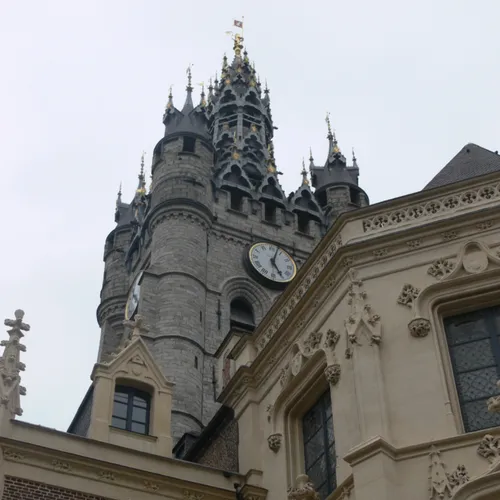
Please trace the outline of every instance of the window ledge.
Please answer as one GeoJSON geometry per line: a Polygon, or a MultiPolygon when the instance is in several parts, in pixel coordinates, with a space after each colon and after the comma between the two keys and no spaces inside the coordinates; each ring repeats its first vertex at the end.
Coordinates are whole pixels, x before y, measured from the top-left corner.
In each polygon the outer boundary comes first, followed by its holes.
{"type": "Polygon", "coordinates": [[[184,151],[179,151],[177,154],[179,157],[183,155],[199,158],[201,157],[196,153],[184,151]]]}
{"type": "Polygon", "coordinates": [[[305,237],[309,239],[314,240],[315,238],[311,234],[302,232],[297,230],[296,229],[295,234],[296,234],[300,236],[305,237]]]}
{"type": "Polygon", "coordinates": [[[146,440],[152,442],[157,442],[158,438],[155,436],[145,434],[141,434],[136,432],[124,430],[113,426],[111,425],[109,426],[110,432],[118,434],[123,436],[130,437],[134,439],[146,440]]]}
{"type": "Polygon", "coordinates": [[[281,228],[282,226],[282,225],[275,222],[273,222],[263,219],[261,219],[261,222],[268,225],[278,228],[281,228]]]}
{"type": "Polygon", "coordinates": [[[232,208],[228,208],[227,211],[229,212],[245,218],[248,218],[248,214],[238,210],[232,208]]]}

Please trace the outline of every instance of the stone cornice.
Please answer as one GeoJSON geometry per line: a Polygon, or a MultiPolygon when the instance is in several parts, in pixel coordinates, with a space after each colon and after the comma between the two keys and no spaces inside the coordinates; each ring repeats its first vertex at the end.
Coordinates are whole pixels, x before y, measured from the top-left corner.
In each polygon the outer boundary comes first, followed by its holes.
{"type": "Polygon", "coordinates": [[[391,444],[381,436],[376,436],[361,444],[351,449],[343,458],[351,467],[379,453],[383,453],[395,461],[404,460],[421,456],[427,456],[432,445],[437,448],[442,452],[474,446],[474,454],[476,451],[476,447],[484,437],[486,430],[481,430],[454,436],[420,443],[415,445],[411,445],[398,448],[391,444]]]}
{"type": "Polygon", "coordinates": [[[4,452],[4,460],[35,466],[40,468],[82,477],[90,480],[110,482],[114,485],[145,492],[162,493],[172,497],[172,491],[179,491],[177,497],[181,497],[186,490],[202,493],[207,498],[234,500],[234,491],[233,482],[238,481],[244,483],[243,476],[235,474],[225,478],[220,471],[201,465],[153,455],[83,438],[58,431],[20,422],[12,422],[11,437],[0,437],[0,444],[4,452]],[[108,460],[103,460],[104,455],[108,460]]]}

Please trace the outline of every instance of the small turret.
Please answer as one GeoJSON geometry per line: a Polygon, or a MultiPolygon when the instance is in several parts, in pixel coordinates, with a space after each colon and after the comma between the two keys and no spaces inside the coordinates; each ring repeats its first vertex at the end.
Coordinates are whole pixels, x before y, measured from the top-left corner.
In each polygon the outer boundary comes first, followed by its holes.
{"type": "Polygon", "coordinates": [[[368,196],[358,185],[359,170],[355,156],[353,158],[353,166],[348,166],[347,161],[340,148],[334,131],[332,131],[329,115],[328,113],[326,119],[328,132],[327,137],[329,142],[328,147],[328,154],[324,167],[315,166],[311,154],[310,163],[310,169],[312,185],[316,190],[315,195],[319,204],[330,221],[337,217],[340,213],[365,206],[369,204],[368,196]]]}

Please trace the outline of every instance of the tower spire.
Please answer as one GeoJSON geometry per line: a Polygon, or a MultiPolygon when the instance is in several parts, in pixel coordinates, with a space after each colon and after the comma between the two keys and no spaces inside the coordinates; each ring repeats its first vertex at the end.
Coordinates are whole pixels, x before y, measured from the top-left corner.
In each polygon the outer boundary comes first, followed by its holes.
{"type": "Polygon", "coordinates": [[[119,204],[122,203],[121,197],[122,195],[122,182],[120,182],[119,189],[118,194],[117,192],[117,197],[116,206],[118,207],[119,204]]]}
{"type": "Polygon", "coordinates": [[[307,173],[305,165],[305,161],[303,157],[302,164],[302,173],[301,171],[302,179],[302,185],[305,186],[309,185],[309,181],[307,177],[307,173]]]}
{"type": "Polygon", "coordinates": [[[185,114],[189,113],[194,108],[192,98],[192,93],[193,89],[192,84],[192,73],[191,69],[192,65],[190,63],[186,71],[188,82],[186,89],[187,94],[184,106],[181,113],[185,114]]]}
{"type": "Polygon", "coordinates": [[[310,164],[310,168],[314,167],[314,161],[312,152],[312,148],[310,146],[309,150],[310,154],[309,159],[310,164]]]}
{"type": "Polygon", "coordinates": [[[173,98],[172,89],[172,85],[170,85],[169,90],[168,101],[166,105],[165,112],[167,112],[172,109],[173,109],[173,98]]]}
{"type": "Polygon", "coordinates": [[[200,101],[200,105],[201,107],[205,107],[207,103],[205,98],[204,83],[204,82],[199,83],[199,84],[201,87],[200,101]]]}
{"type": "Polygon", "coordinates": [[[328,133],[327,138],[329,141],[329,156],[333,154],[337,154],[340,153],[340,149],[339,149],[336,137],[335,131],[332,132],[331,124],[330,119],[330,114],[331,113],[327,112],[326,117],[326,121],[328,129],[328,133]]]}
{"type": "Polygon", "coordinates": [[[136,192],[139,195],[145,195],[146,193],[146,185],[144,171],[144,164],[145,152],[143,152],[141,156],[141,163],[140,172],[138,176],[139,182],[138,181],[138,186],[136,192]]]}
{"type": "Polygon", "coordinates": [[[353,167],[358,167],[357,163],[357,159],[355,153],[354,147],[352,147],[352,157],[353,167]]]}

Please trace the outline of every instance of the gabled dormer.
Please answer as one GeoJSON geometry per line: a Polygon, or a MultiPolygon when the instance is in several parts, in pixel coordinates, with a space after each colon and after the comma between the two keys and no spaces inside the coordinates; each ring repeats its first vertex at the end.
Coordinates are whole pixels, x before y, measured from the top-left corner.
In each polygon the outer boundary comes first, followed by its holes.
{"type": "Polygon", "coordinates": [[[105,442],[167,457],[172,456],[171,419],[172,392],[173,384],[165,378],[140,335],[141,327],[141,317],[135,317],[132,335],[121,350],[112,356],[108,362],[102,362],[95,365],[91,376],[92,382],[92,401],[89,426],[86,437],[105,442]]]}

